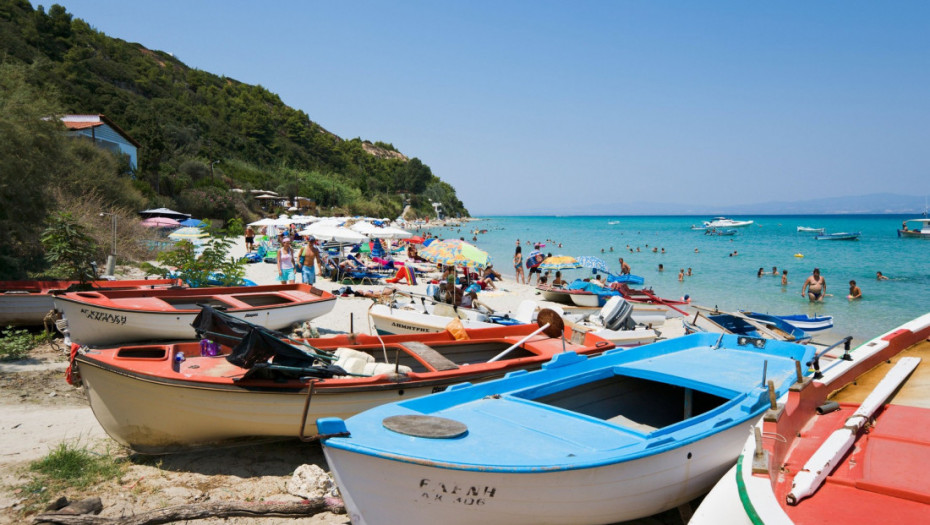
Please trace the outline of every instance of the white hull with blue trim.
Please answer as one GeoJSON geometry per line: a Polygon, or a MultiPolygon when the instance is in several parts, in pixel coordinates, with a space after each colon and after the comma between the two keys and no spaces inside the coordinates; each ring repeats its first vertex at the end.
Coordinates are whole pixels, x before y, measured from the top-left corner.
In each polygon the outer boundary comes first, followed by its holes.
{"type": "Polygon", "coordinates": [[[795,360],[805,363],[813,357],[814,347],[721,334],[697,334],[630,349],[611,351],[593,360],[562,353],[536,373],[514,372],[503,379],[479,385],[463,384],[424,398],[381,406],[345,420],[320,418],[317,425],[322,434],[349,434],[325,439],[324,451],[354,524],[372,525],[384,523],[501,524],[602,524],[641,518],[671,509],[707,491],[729,469],[738,456],[749,426],[770,406],[765,382],[771,380],[778,396],[796,381],[795,360]]]}

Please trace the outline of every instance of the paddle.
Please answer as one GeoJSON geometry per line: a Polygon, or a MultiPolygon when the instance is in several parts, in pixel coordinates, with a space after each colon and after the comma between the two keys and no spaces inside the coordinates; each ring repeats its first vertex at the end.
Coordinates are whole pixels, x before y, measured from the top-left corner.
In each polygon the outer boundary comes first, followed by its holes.
{"type": "Polygon", "coordinates": [[[537,317],[537,324],[539,328],[523,338],[519,341],[492,358],[488,362],[493,362],[497,361],[505,356],[513,350],[528,341],[528,340],[542,332],[549,337],[553,338],[562,334],[564,329],[564,324],[560,316],[554,311],[550,309],[542,309],[537,317]]]}

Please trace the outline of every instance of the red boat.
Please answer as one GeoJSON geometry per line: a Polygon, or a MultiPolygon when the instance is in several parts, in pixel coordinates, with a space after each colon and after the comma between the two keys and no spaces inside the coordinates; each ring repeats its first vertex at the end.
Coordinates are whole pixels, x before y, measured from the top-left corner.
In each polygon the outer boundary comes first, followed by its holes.
{"type": "MultiPolygon", "coordinates": [[[[81,283],[77,281],[20,280],[22,281],[0,281],[0,326],[4,327],[8,325],[35,326],[42,325],[45,317],[54,308],[53,299],[54,294],[77,290],[81,283]]],[[[91,281],[85,284],[92,289],[122,290],[159,289],[181,286],[181,281],[177,279],[144,279],[140,280],[91,281]]]]}
{"type": "Polygon", "coordinates": [[[715,523],[812,523],[821,524],[890,523],[930,523],[930,359],[930,313],[920,317],[845,354],[829,352],[817,362],[823,375],[790,392],[782,405],[757,425],[736,466],[704,500],[690,524],[715,523]]]}

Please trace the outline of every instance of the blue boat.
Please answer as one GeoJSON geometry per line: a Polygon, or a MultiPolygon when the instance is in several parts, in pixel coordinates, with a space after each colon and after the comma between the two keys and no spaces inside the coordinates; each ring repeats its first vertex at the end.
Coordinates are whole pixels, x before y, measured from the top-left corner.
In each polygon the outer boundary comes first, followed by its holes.
{"type": "Polygon", "coordinates": [[[792,325],[805,331],[810,332],[828,329],[833,327],[833,316],[825,315],[818,315],[812,316],[804,314],[797,314],[793,315],[783,315],[775,316],[792,325]]]}
{"type": "Polygon", "coordinates": [[[833,233],[820,235],[816,235],[815,238],[817,240],[857,240],[861,236],[861,232],[839,232],[833,233]]]}
{"type": "Polygon", "coordinates": [[[811,337],[806,331],[786,321],[779,316],[749,311],[742,311],[741,309],[740,313],[763,324],[767,328],[774,331],[779,334],[786,334],[791,337],[785,340],[801,343],[809,342],[811,337]]]}
{"type": "Polygon", "coordinates": [[[770,408],[770,395],[778,397],[799,380],[797,369],[806,371],[816,352],[812,346],[726,334],[701,333],[586,358],[570,352],[559,354],[537,372],[514,371],[502,379],[477,385],[464,383],[427,397],[383,405],[345,420],[334,418],[318,419],[326,457],[354,524],[526,524],[549,523],[602,524],[641,518],[671,509],[704,493],[733,465],[746,438],[747,427],[770,408]]]}

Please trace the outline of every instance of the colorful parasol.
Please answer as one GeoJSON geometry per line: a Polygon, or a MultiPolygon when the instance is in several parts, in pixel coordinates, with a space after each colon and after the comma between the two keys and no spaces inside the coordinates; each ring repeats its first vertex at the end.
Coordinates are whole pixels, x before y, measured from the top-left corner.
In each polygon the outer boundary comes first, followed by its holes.
{"type": "Polygon", "coordinates": [[[433,241],[429,246],[419,251],[419,255],[428,261],[449,266],[463,266],[478,269],[483,269],[491,264],[491,259],[487,252],[463,241],[457,240],[433,241]]]}
{"type": "Polygon", "coordinates": [[[187,239],[196,239],[210,236],[200,228],[194,227],[184,227],[176,230],[167,236],[173,240],[187,239]]]}
{"type": "Polygon", "coordinates": [[[545,258],[539,266],[540,270],[559,270],[579,268],[582,266],[579,263],[574,257],[562,255],[558,255],[545,258]]]}
{"type": "Polygon", "coordinates": [[[586,267],[590,268],[607,273],[609,273],[609,268],[606,262],[598,257],[590,256],[580,256],[576,259],[582,267],[586,267]]]}

